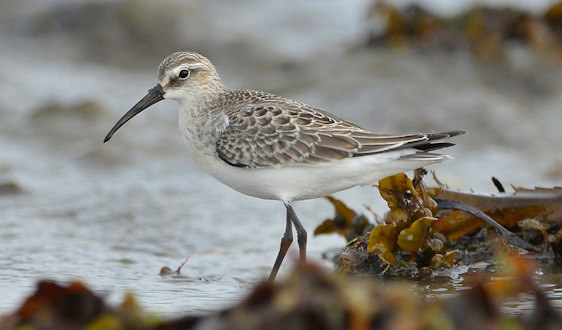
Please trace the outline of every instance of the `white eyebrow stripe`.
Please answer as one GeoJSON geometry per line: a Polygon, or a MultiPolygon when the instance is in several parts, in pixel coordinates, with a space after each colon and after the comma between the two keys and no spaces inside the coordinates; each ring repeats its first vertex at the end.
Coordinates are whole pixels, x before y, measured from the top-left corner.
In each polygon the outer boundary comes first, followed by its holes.
{"type": "Polygon", "coordinates": [[[193,64],[184,65],[180,67],[180,71],[182,69],[187,69],[191,70],[196,69],[203,69],[207,67],[203,64],[197,63],[191,63],[193,64]]]}

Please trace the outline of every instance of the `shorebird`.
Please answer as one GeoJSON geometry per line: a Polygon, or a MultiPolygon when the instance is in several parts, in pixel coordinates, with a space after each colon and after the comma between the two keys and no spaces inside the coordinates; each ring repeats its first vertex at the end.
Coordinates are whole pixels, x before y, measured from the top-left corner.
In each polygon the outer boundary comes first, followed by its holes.
{"type": "Polygon", "coordinates": [[[279,251],[268,280],[273,281],[293,240],[292,225],[296,228],[300,260],[306,262],[307,234],[292,206],[295,201],[318,198],[359,185],[370,185],[385,177],[449,159],[447,155],[437,154],[430,151],[454,145],[441,140],[464,133],[460,131],[433,133],[395,134],[390,135],[373,133],[335,115],[314,107],[285,98],[260,91],[227,89],[223,84],[214,66],[205,56],[192,52],[176,52],[165,58],[158,68],[158,84],[153,88],[118,121],[106,136],[104,142],[108,141],[119,128],[140,112],[163,99],[173,99],[180,103],[179,126],[192,156],[202,169],[226,185],[244,194],[264,199],[281,201],[286,209],[286,224],[279,251]]]}

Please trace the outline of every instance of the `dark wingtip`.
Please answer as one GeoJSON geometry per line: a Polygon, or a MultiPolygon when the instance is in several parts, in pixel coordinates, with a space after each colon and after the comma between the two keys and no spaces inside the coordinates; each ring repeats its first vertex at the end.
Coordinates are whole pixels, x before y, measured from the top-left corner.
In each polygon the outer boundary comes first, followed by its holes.
{"type": "Polygon", "coordinates": [[[463,131],[444,131],[446,132],[442,132],[430,133],[426,134],[427,138],[427,141],[435,141],[449,138],[454,137],[465,134],[467,132],[463,131]]]}
{"type": "Polygon", "coordinates": [[[457,136],[462,135],[466,133],[465,131],[448,131],[446,132],[432,133],[427,136],[428,140],[421,143],[413,146],[413,148],[427,152],[436,150],[450,147],[455,145],[454,143],[446,142],[435,142],[437,141],[457,136]]]}
{"type": "Polygon", "coordinates": [[[460,131],[451,131],[446,133],[448,134],[450,138],[451,137],[462,135],[467,133],[466,131],[462,131],[458,130],[460,131]]]}
{"type": "Polygon", "coordinates": [[[413,148],[427,152],[437,150],[450,147],[455,145],[454,143],[450,143],[444,142],[442,143],[426,143],[428,144],[420,145],[413,148]]]}

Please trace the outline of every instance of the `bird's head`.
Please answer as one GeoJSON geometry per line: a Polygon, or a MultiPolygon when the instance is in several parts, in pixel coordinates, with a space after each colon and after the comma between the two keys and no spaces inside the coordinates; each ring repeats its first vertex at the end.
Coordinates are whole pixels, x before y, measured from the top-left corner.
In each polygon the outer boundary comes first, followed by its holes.
{"type": "Polygon", "coordinates": [[[184,107],[188,108],[193,104],[197,102],[202,102],[211,96],[215,95],[224,89],[224,87],[213,64],[205,57],[197,53],[184,51],[173,53],[164,59],[161,63],[158,70],[158,84],[153,88],[119,120],[105,137],[104,142],[107,142],[118,129],[135,116],[152,105],[164,99],[172,99],[177,101],[184,107]]]}

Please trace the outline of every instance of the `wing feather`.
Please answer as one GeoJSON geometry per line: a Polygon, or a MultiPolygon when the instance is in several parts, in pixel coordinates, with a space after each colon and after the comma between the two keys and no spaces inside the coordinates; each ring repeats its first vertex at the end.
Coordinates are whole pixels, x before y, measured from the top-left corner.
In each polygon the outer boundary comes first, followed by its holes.
{"type": "Polygon", "coordinates": [[[287,164],[314,164],[408,148],[416,148],[421,153],[454,145],[450,143],[432,143],[436,141],[464,133],[462,132],[449,132],[422,134],[389,135],[372,133],[336,116],[315,108],[297,102],[260,92],[248,91],[232,91],[236,93],[247,93],[243,95],[236,95],[247,101],[230,105],[225,113],[228,119],[228,124],[222,131],[217,132],[216,145],[218,156],[229,165],[254,168],[275,166],[287,164]]]}

